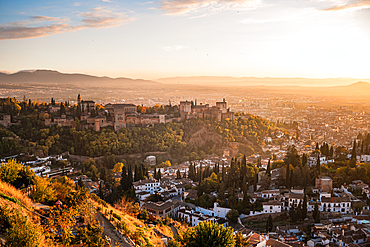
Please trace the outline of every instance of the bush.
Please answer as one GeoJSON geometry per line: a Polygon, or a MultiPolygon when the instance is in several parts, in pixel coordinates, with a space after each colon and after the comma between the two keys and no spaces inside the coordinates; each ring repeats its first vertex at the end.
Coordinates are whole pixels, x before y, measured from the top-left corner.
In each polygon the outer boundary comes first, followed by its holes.
{"type": "Polygon", "coordinates": [[[9,227],[6,229],[5,236],[6,246],[11,247],[16,247],[20,246],[27,247],[36,247],[41,246],[41,242],[42,232],[39,226],[35,225],[29,221],[28,221],[26,217],[22,216],[15,208],[9,208],[6,204],[0,208],[0,219],[5,227],[9,227]]]}
{"type": "Polygon", "coordinates": [[[233,209],[231,210],[226,214],[226,218],[232,222],[232,223],[236,223],[239,217],[239,212],[237,210],[233,209]]]}
{"type": "Polygon", "coordinates": [[[118,219],[120,222],[122,219],[123,218],[119,215],[113,212],[113,214],[112,214],[114,218],[118,219]]]}

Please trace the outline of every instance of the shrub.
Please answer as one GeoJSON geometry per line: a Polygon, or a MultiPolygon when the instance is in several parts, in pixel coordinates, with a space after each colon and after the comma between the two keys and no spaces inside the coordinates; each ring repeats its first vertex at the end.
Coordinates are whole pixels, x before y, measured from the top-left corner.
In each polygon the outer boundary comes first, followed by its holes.
{"type": "Polygon", "coordinates": [[[114,218],[118,219],[120,222],[122,219],[123,218],[119,215],[113,212],[113,214],[112,214],[114,218]]]}

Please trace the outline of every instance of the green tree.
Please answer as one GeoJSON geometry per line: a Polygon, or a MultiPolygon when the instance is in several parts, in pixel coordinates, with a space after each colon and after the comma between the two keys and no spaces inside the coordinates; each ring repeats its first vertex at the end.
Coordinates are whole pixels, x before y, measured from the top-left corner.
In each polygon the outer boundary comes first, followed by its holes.
{"type": "Polygon", "coordinates": [[[19,177],[19,173],[23,166],[23,164],[19,163],[14,159],[12,159],[7,162],[9,163],[2,162],[0,168],[0,179],[3,181],[13,185],[13,184],[19,177]]]}
{"type": "Polygon", "coordinates": [[[83,241],[81,242],[85,244],[89,247],[102,247],[106,244],[103,238],[103,227],[98,225],[99,224],[93,223],[95,224],[89,224],[85,227],[78,228],[76,238],[76,242],[83,241]]]}
{"type": "Polygon", "coordinates": [[[237,223],[237,221],[239,217],[240,216],[238,211],[236,209],[232,209],[226,214],[226,218],[232,222],[233,223],[237,223]]]}
{"type": "Polygon", "coordinates": [[[184,244],[188,247],[231,247],[235,245],[235,242],[232,229],[228,227],[227,228],[213,221],[204,221],[206,222],[201,222],[193,228],[189,228],[185,233],[181,241],[184,244]]]}
{"type": "Polygon", "coordinates": [[[181,179],[181,174],[179,168],[177,171],[177,178],[175,179],[181,179]]]}
{"type": "Polygon", "coordinates": [[[70,207],[66,207],[65,205],[61,206],[58,205],[50,209],[49,217],[46,224],[47,225],[47,229],[53,239],[57,237],[61,237],[61,243],[65,245],[69,245],[74,237],[72,231],[72,227],[76,224],[76,220],[77,212],[74,208],[70,207]]]}
{"type": "Polygon", "coordinates": [[[3,246],[16,247],[20,246],[29,247],[37,247],[42,246],[41,238],[43,237],[41,233],[42,229],[37,225],[32,223],[32,221],[28,220],[29,218],[22,215],[17,209],[12,207],[8,204],[5,204],[0,207],[0,218],[2,225],[7,227],[4,235],[5,241],[5,245],[1,245],[3,246]]]}
{"type": "Polygon", "coordinates": [[[301,161],[301,157],[299,155],[297,150],[294,145],[293,145],[289,147],[286,155],[284,159],[285,166],[290,164],[294,167],[298,166],[302,164],[301,161]]]}
{"type": "Polygon", "coordinates": [[[32,200],[33,200],[40,203],[46,203],[50,201],[55,201],[56,199],[56,194],[54,189],[51,185],[50,180],[35,176],[34,179],[34,188],[36,188],[32,191],[30,196],[32,200]]]}

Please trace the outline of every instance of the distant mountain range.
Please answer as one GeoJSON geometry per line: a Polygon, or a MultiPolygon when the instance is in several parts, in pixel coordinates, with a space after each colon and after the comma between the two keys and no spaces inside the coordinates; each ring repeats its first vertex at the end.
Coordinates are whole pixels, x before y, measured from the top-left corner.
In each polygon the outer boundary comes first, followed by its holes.
{"type": "Polygon", "coordinates": [[[176,77],[162,78],[154,81],[150,80],[135,79],[120,77],[116,78],[106,77],[101,77],[76,73],[71,74],[58,72],[53,70],[34,70],[32,71],[22,71],[12,74],[0,73],[0,88],[2,83],[4,88],[15,88],[31,86],[35,87],[39,86],[51,88],[65,88],[73,91],[77,88],[89,90],[95,88],[95,93],[100,94],[97,91],[105,89],[114,91],[115,90],[137,89],[152,94],[156,92],[160,95],[166,90],[166,92],[172,92],[176,90],[190,95],[195,89],[200,90],[214,88],[211,90],[222,91],[224,87],[232,89],[236,87],[250,88],[262,92],[315,95],[328,96],[365,96],[370,95],[370,83],[360,79],[346,78],[314,79],[306,78],[270,78],[244,77],[240,78],[224,76],[210,76],[176,77]]]}
{"type": "Polygon", "coordinates": [[[162,78],[155,80],[155,81],[167,84],[187,84],[215,86],[259,86],[263,85],[268,86],[294,86],[317,87],[344,86],[366,79],[344,78],[329,78],[325,79],[307,78],[284,78],[266,77],[262,78],[258,77],[243,77],[215,76],[193,76],[191,77],[174,77],[162,78]]]}
{"type": "Polygon", "coordinates": [[[54,84],[67,84],[76,85],[76,82],[82,86],[103,86],[101,85],[118,87],[123,86],[134,86],[139,84],[142,85],[155,85],[159,83],[147,80],[138,79],[134,79],[119,77],[120,78],[101,77],[75,73],[73,74],[62,73],[57,71],[51,70],[36,70],[32,71],[23,71],[17,72],[12,74],[0,73],[0,83],[20,83],[25,84],[32,83],[43,84],[47,83],[54,84]]]}

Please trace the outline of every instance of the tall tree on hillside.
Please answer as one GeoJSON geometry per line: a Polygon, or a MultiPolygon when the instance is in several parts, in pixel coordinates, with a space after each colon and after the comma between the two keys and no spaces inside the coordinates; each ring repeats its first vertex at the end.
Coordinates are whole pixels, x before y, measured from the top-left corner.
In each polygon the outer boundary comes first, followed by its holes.
{"type": "Polygon", "coordinates": [[[138,177],[138,169],[136,164],[135,163],[134,176],[134,182],[138,181],[139,180],[138,177]]]}
{"type": "Polygon", "coordinates": [[[315,223],[319,223],[320,221],[320,212],[318,206],[318,204],[316,203],[314,208],[313,213],[312,215],[314,220],[315,220],[315,223]]]}
{"type": "Polygon", "coordinates": [[[317,158],[316,169],[318,173],[319,177],[321,173],[320,155],[321,154],[316,154],[318,155],[317,158]]]}
{"type": "Polygon", "coordinates": [[[286,165],[290,164],[294,167],[298,166],[302,164],[301,159],[301,157],[299,155],[297,150],[294,145],[293,145],[289,147],[286,155],[284,159],[285,166],[286,165]]]}
{"type": "Polygon", "coordinates": [[[243,205],[243,208],[247,208],[250,202],[249,197],[247,192],[248,190],[247,186],[245,184],[243,191],[243,203],[242,201],[243,205]]]}
{"type": "Polygon", "coordinates": [[[268,218],[266,224],[266,232],[271,232],[273,229],[273,222],[271,214],[268,216],[268,218]]]}
{"type": "Polygon", "coordinates": [[[258,173],[255,173],[254,177],[253,184],[254,191],[257,191],[258,175],[258,173]]]}
{"type": "Polygon", "coordinates": [[[269,176],[271,176],[271,165],[270,164],[271,160],[269,159],[267,167],[266,174],[269,176]]]}
{"type": "Polygon", "coordinates": [[[304,197],[302,209],[302,219],[305,219],[307,216],[307,197],[305,193],[304,196],[304,197]]]}
{"type": "Polygon", "coordinates": [[[123,191],[129,190],[128,189],[128,178],[126,168],[126,166],[123,166],[122,169],[120,184],[123,191]]]}
{"type": "Polygon", "coordinates": [[[130,164],[128,168],[127,179],[127,188],[130,189],[132,188],[133,179],[132,168],[130,164]]]}
{"type": "Polygon", "coordinates": [[[288,188],[289,190],[290,186],[290,164],[287,164],[286,167],[286,188],[288,188]]]}
{"type": "Polygon", "coordinates": [[[332,157],[333,157],[334,153],[333,145],[332,147],[331,145],[329,152],[329,156],[332,157]]]}
{"type": "Polygon", "coordinates": [[[356,159],[356,153],[357,145],[356,140],[354,140],[353,145],[351,159],[356,159]]]}
{"type": "Polygon", "coordinates": [[[303,153],[302,158],[302,167],[303,167],[307,164],[308,160],[308,155],[305,153],[303,153]]]}
{"type": "Polygon", "coordinates": [[[179,168],[177,171],[177,178],[175,179],[181,179],[181,174],[179,168]]]}

